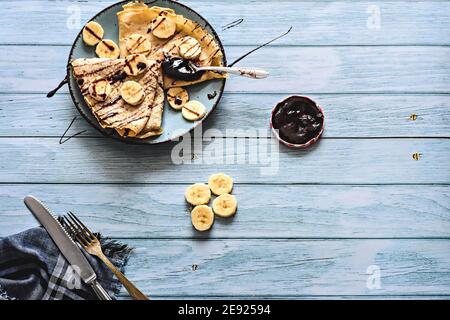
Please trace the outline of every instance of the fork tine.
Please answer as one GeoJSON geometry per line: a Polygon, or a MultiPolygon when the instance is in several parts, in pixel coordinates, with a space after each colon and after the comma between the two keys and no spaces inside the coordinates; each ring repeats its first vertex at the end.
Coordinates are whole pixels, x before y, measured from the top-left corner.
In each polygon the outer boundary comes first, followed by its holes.
{"type": "Polygon", "coordinates": [[[69,216],[67,219],[75,230],[78,237],[82,238],[84,243],[88,244],[92,241],[91,240],[87,235],[83,229],[69,216]]]}
{"type": "Polygon", "coordinates": [[[75,231],[65,216],[62,216],[61,219],[61,223],[63,227],[69,234],[72,238],[75,237],[75,231]]]}
{"type": "Polygon", "coordinates": [[[74,227],[74,226],[71,221],[68,220],[66,216],[62,216],[62,219],[65,227],[69,230],[72,235],[76,235],[77,231],[76,230],[74,227]]]}
{"type": "Polygon", "coordinates": [[[65,216],[63,216],[64,222],[69,226],[73,237],[75,237],[77,241],[84,246],[88,245],[89,243],[86,238],[82,235],[80,231],[75,224],[71,221],[65,216]]]}
{"type": "Polygon", "coordinates": [[[68,213],[68,218],[76,227],[78,231],[88,243],[92,242],[93,240],[87,231],[77,221],[68,213]]]}
{"type": "Polygon", "coordinates": [[[88,233],[88,234],[92,240],[96,240],[96,238],[94,234],[77,218],[73,212],[69,211],[68,214],[71,217],[81,226],[84,231],[88,233]]]}
{"type": "Polygon", "coordinates": [[[67,221],[69,221],[76,232],[80,237],[82,237],[85,242],[89,244],[91,241],[90,237],[87,235],[81,226],[78,225],[74,219],[69,216],[69,217],[66,216],[67,221]]]}

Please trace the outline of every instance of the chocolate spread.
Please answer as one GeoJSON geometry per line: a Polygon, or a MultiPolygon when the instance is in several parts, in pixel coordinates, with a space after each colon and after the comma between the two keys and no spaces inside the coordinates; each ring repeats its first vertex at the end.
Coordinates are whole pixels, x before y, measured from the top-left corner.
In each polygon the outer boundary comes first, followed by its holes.
{"type": "Polygon", "coordinates": [[[272,123],[274,128],[279,130],[280,138],[292,144],[304,144],[317,136],[323,127],[323,114],[312,100],[304,97],[292,96],[278,104],[273,115],[272,123]]]}
{"type": "Polygon", "coordinates": [[[197,80],[201,77],[204,71],[196,72],[190,65],[189,61],[182,58],[176,57],[166,57],[162,63],[162,65],[165,75],[178,80],[188,81],[192,81],[197,80]]]}

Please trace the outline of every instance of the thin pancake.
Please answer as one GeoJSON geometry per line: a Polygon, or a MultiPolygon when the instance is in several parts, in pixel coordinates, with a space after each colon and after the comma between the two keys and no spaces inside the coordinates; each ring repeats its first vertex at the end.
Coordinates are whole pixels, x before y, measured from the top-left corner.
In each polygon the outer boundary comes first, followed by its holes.
{"type": "Polygon", "coordinates": [[[161,127],[163,103],[160,97],[162,89],[162,75],[161,66],[159,62],[148,60],[147,63],[148,67],[143,73],[138,76],[134,77],[126,75],[123,70],[125,63],[124,59],[113,59],[93,58],[91,59],[79,59],[75,60],[71,63],[75,77],[82,93],[88,105],[103,128],[113,128],[122,136],[127,136],[136,137],[150,131],[154,132],[161,131],[161,127]],[[144,89],[145,94],[145,98],[143,102],[137,106],[133,106],[126,103],[120,96],[120,88],[123,83],[129,80],[134,80],[141,84],[144,89]],[[104,101],[97,101],[89,95],[89,86],[98,79],[107,79],[111,87],[111,92],[104,101]]]}
{"type": "MultiPolygon", "coordinates": [[[[149,55],[151,59],[162,61],[164,54],[175,56],[179,56],[178,49],[185,37],[188,36],[195,38],[200,44],[202,51],[200,56],[197,60],[193,61],[197,66],[222,66],[222,53],[218,45],[213,36],[197,23],[193,21],[175,13],[174,10],[167,8],[162,8],[154,6],[150,8],[145,3],[129,3],[123,6],[124,10],[117,13],[119,26],[119,38],[120,54],[122,58],[129,54],[126,45],[126,41],[129,36],[133,34],[139,34],[145,36],[153,46],[149,55]],[[154,36],[149,28],[152,20],[160,15],[164,15],[168,19],[170,19],[175,22],[177,27],[174,35],[169,39],[160,39],[154,36]]],[[[164,75],[164,88],[185,86],[216,78],[226,78],[225,74],[209,71],[204,73],[200,79],[193,81],[182,81],[173,79],[164,75]]]]}

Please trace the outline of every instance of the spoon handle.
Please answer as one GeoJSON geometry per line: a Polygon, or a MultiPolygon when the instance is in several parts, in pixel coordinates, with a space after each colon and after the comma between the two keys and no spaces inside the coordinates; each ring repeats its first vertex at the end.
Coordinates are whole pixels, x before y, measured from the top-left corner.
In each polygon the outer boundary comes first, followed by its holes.
{"type": "Polygon", "coordinates": [[[261,79],[265,78],[270,74],[266,71],[261,69],[232,67],[225,67],[209,66],[207,67],[198,67],[197,70],[200,71],[202,70],[207,71],[212,71],[227,72],[227,73],[239,75],[251,78],[257,79],[261,79]]]}

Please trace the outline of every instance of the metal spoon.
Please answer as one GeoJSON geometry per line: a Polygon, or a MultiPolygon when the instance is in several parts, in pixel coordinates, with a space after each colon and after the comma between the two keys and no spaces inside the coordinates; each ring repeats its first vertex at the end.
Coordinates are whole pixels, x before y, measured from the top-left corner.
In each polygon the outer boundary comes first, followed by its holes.
{"type": "Polygon", "coordinates": [[[198,67],[192,63],[189,63],[190,67],[196,72],[203,71],[211,71],[226,72],[228,73],[242,76],[257,79],[261,79],[265,78],[269,76],[269,74],[267,71],[260,69],[249,68],[229,67],[209,66],[203,67],[198,67]]]}
{"type": "Polygon", "coordinates": [[[226,72],[239,75],[256,79],[260,79],[265,78],[270,74],[264,70],[246,68],[228,67],[210,66],[200,67],[196,66],[193,62],[183,58],[179,57],[166,57],[162,63],[165,74],[175,79],[187,81],[191,81],[199,79],[205,71],[211,71],[226,72]]]}

